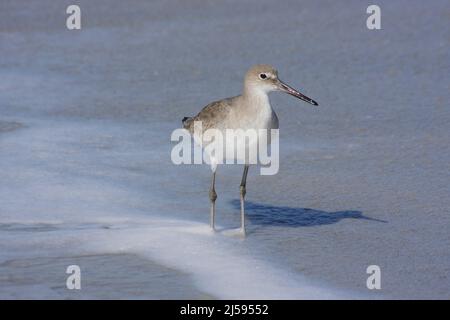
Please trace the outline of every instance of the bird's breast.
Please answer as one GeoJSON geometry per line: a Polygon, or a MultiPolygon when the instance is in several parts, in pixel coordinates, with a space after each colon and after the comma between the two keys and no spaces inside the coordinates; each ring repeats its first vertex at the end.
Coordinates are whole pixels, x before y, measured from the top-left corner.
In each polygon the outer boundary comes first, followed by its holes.
{"type": "Polygon", "coordinates": [[[257,130],[262,129],[278,129],[278,119],[275,113],[272,109],[269,103],[266,104],[258,104],[249,106],[236,112],[236,122],[235,120],[236,127],[244,129],[253,129],[257,130]]]}

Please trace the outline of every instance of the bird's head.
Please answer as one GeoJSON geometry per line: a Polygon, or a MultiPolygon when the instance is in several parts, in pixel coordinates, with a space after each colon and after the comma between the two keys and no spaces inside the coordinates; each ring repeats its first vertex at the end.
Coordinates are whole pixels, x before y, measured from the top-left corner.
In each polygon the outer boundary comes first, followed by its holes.
{"type": "Polygon", "coordinates": [[[312,99],[304,95],[295,89],[285,83],[278,78],[278,71],[270,65],[260,64],[254,66],[247,71],[245,78],[245,91],[262,91],[268,93],[274,91],[281,91],[289,94],[293,96],[309,103],[318,107],[318,103],[312,99]]]}

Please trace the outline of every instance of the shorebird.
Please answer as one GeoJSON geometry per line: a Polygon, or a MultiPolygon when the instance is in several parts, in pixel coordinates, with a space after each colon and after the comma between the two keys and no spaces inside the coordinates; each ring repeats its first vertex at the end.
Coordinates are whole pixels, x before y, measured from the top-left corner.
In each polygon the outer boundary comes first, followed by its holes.
{"type": "MultiPolygon", "coordinates": [[[[209,129],[215,129],[223,132],[227,129],[241,129],[246,130],[251,129],[260,132],[262,128],[268,131],[279,128],[278,117],[272,108],[268,97],[268,93],[274,91],[279,91],[287,93],[317,107],[318,103],[280,80],[276,69],[269,65],[255,65],[248,70],[245,76],[243,90],[241,95],[213,102],[204,107],[195,117],[184,117],[182,121],[183,127],[189,131],[193,136],[195,141],[205,148],[208,143],[205,144],[203,133],[209,129]],[[200,135],[195,136],[195,123],[200,121],[202,125],[200,135]]],[[[211,156],[212,179],[209,193],[210,205],[210,226],[214,231],[215,225],[215,202],[217,198],[217,194],[215,190],[215,182],[217,165],[220,160],[211,156]]],[[[245,225],[245,216],[244,201],[246,193],[246,181],[250,163],[247,158],[244,163],[244,169],[240,186],[240,200],[241,226],[240,231],[244,236],[246,232],[245,225]]],[[[251,142],[244,140],[243,145],[238,143],[232,145],[237,149],[241,147],[248,148],[251,142]]],[[[267,143],[270,144],[270,139],[266,139],[267,143]]],[[[257,140],[262,137],[258,136],[257,140]]],[[[229,145],[226,141],[224,144],[229,145]]]]}

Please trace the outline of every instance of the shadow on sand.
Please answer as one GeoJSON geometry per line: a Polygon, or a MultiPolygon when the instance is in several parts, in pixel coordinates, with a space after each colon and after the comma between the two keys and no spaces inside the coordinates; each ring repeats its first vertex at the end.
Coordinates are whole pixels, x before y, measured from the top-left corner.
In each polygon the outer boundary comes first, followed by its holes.
{"type": "MultiPolygon", "coordinates": [[[[387,223],[387,221],[372,218],[364,216],[361,211],[346,211],[328,212],[314,209],[293,207],[275,206],[247,201],[245,202],[246,216],[251,222],[257,225],[285,226],[304,227],[333,224],[347,218],[354,219],[360,219],[378,222],[387,223]]],[[[236,209],[240,210],[240,200],[232,200],[231,203],[236,209]]]]}

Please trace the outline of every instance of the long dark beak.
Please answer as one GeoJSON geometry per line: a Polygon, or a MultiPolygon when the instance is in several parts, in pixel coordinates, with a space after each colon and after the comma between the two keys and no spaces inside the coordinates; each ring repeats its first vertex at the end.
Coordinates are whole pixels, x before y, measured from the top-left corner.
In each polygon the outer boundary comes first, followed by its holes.
{"type": "Polygon", "coordinates": [[[300,99],[309,103],[315,106],[318,106],[318,103],[312,99],[304,95],[293,88],[286,84],[280,80],[278,80],[278,86],[279,90],[289,94],[300,99]]]}

